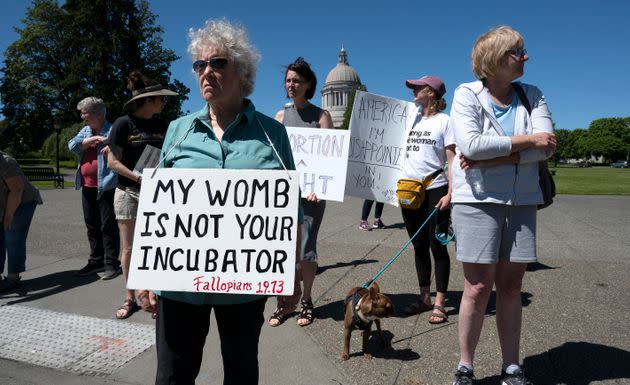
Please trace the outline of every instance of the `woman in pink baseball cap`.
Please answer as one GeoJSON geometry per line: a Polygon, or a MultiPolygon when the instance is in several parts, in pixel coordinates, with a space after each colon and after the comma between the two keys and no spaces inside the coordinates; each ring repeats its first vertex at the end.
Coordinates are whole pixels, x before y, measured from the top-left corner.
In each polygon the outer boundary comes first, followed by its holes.
{"type": "MultiPolygon", "coordinates": [[[[414,248],[415,262],[420,292],[420,296],[418,300],[405,308],[406,314],[417,314],[427,311],[431,311],[428,321],[432,324],[439,324],[447,321],[445,302],[450,272],[450,259],[445,242],[440,242],[433,234],[440,233],[448,233],[450,210],[451,184],[449,171],[439,173],[426,189],[425,198],[420,207],[414,209],[401,207],[402,214],[409,237],[415,236],[412,241],[414,248]],[[431,303],[430,289],[431,281],[431,253],[435,263],[435,272],[436,290],[435,303],[431,303]],[[439,209],[419,234],[415,234],[435,207],[439,209]]],[[[416,80],[406,80],[406,86],[412,90],[414,102],[418,108],[417,116],[408,131],[406,144],[402,178],[422,180],[442,169],[453,161],[455,153],[454,137],[449,127],[449,116],[442,112],[447,106],[443,97],[446,92],[445,84],[438,76],[424,76],[416,80]]]]}

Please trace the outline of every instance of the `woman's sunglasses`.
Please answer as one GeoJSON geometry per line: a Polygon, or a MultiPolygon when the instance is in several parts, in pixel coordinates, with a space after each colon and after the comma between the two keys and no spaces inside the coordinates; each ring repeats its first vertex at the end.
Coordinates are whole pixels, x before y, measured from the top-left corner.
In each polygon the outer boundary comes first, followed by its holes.
{"type": "Polygon", "coordinates": [[[527,50],[524,48],[516,47],[518,48],[512,48],[508,50],[507,49],[507,53],[516,57],[522,58],[523,57],[527,54],[527,50]]]}
{"type": "Polygon", "coordinates": [[[199,75],[203,73],[208,65],[209,65],[212,70],[220,70],[225,69],[228,63],[228,58],[214,57],[208,60],[198,60],[193,63],[193,70],[199,75]]]}

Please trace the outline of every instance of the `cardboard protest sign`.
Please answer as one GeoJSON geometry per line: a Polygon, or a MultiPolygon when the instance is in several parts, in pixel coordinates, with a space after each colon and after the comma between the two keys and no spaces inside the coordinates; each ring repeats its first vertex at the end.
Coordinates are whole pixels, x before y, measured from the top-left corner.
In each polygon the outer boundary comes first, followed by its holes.
{"type": "Polygon", "coordinates": [[[297,172],[281,170],[189,169],[165,169],[159,168],[152,179],[153,168],[144,170],[134,237],[128,284],[129,289],[150,289],[155,290],[272,295],[291,295],[293,290],[299,194],[297,172]]]}
{"type": "Polygon", "coordinates": [[[314,191],[319,199],[338,201],[342,202],[344,197],[350,133],[345,130],[293,127],[286,127],[296,167],[299,174],[302,198],[307,196],[314,191]]]}
{"type": "Polygon", "coordinates": [[[396,184],[402,171],[404,151],[405,136],[408,128],[413,123],[415,107],[413,103],[390,98],[361,91],[356,91],[350,123],[351,133],[348,164],[348,172],[346,180],[346,194],[398,206],[395,194],[396,184]]]}

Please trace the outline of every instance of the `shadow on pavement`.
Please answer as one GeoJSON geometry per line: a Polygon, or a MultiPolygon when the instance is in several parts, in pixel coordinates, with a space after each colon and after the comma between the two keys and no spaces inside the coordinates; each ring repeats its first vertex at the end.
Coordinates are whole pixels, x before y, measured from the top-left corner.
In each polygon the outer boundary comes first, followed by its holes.
{"type": "MultiPolygon", "coordinates": [[[[396,308],[396,316],[403,318],[416,315],[409,315],[404,313],[404,308],[418,300],[419,296],[416,294],[406,294],[398,294],[388,295],[392,300],[396,308]]],[[[461,291],[449,291],[446,295],[446,302],[447,314],[448,316],[458,314],[463,292],[461,291]]],[[[496,314],[496,291],[493,290],[489,299],[485,314],[488,315],[492,315],[496,314]]],[[[531,303],[532,294],[527,292],[521,292],[521,299],[523,307],[528,307],[531,303]]]]}
{"type": "Polygon", "coordinates": [[[393,223],[385,226],[384,229],[402,229],[406,228],[405,224],[402,222],[398,223],[393,223]]]}
{"type": "MultiPolygon", "coordinates": [[[[330,318],[336,321],[343,321],[344,303],[343,299],[315,307],[316,317],[321,319],[330,318]]],[[[401,318],[405,318],[416,315],[406,315],[403,309],[417,300],[419,296],[411,293],[393,294],[384,293],[391,299],[395,309],[395,313],[394,317],[401,318]]],[[[449,291],[447,294],[447,315],[450,316],[458,313],[462,295],[462,291],[449,291]]],[[[493,289],[486,310],[486,315],[492,315],[496,314],[496,293],[493,289]]],[[[521,296],[523,308],[531,305],[531,300],[532,294],[527,292],[522,292],[521,296]]]]}
{"type": "MultiPolygon", "coordinates": [[[[389,330],[383,330],[383,335],[384,343],[382,343],[375,327],[373,325],[368,342],[368,350],[374,358],[393,359],[391,360],[408,361],[420,359],[420,355],[409,348],[395,349],[392,345],[394,335],[389,330]]],[[[350,344],[350,358],[357,357],[364,360],[363,356],[361,342],[350,344]]],[[[360,333],[362,332],[356,329],[353,333],[360,333]]],[[[358,341],[355,338],[352,342],[358,341]]]]}
{"type": "Polygon", "coordinates": [[[316,274],[318,275],[329,269],[341,268],[351,266],[355,266],[355,267],[360,265],[379,262],[378,260],[374,259],[363,259],[359,260],[355,260],[347,262],[338,262],[334,264],[330,265],[328,265],[318,266],[318,268],[316,274]]]}
{"type": "MultiPolygon", "coordinates": [[[[613,347],[585,342],[569,342],[535,356],[525,357],[524,364],[527,376],[536,384],[555,385],[565,384],[570,385],[587,385],[601,381],[630,379],[630,352],[613,347]]],[[[499,383],[499,375],[476,380],[477,385],[494,385],[499,383]]]]}
{"type": "Polygon", "coordinates": [[[75,276],[76,271],[71,270],[67,271],[57,272],[43,276],[23,281],[23,285],[19,288],[6,292],[0,294],[0,300],[8,300],[5,304],[10,305],[24,303],[43,298],[63,292],[74,288],[92,283],[100,279],[96,274],[84,277],[75,276]],[[17,293],[19,296],[14,299],[7,298],[17,293]]]}
{"type": "Polygon", "coordinates": [[[585,342],[568,342],[538,355],[524,358],[524,365],[534,383],[547,384],[587,385],[597,381],[611,380],[630,379],[630,352],[617,348],[604,345],[585,342]],[[543,367],[547,369],[546,373],[542,371],[543,367]]]}
{"type": "Polygon", "coordinates": [[[553,267],[543,264],[539,262],[535,262],[533,263],[529,263],[526,269],[526,271],[531,272],[542,270],[556,269],[559,267],[553,267]]]}
{"type": "MultiPolygon", "coordinates": [[[[344,317],[344,299],[340,299],[315,308],[316,318],[323,319],[330,318],[336,321],[342,321],[344,317]]],[[[385,293],[393,302],[395,309],[395,315],[391,318],[402,318],[406,317],[403,311],[404,307],[416,299],[418,295],[410,294],[391,294],[385,293]]]]}

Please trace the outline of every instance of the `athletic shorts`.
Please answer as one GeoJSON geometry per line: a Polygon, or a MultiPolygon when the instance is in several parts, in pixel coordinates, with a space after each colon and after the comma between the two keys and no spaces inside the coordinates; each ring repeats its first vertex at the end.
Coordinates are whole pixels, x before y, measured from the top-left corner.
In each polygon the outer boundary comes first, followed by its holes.
{"type": "Polygon", "coordinates": [[[536,215],[537,209],[536,205],[516,206],[486,203],[455,203],[451,212],[453,226],[457,241],[457,260],[468,263],[495,264],[500,260],[505,260],[517,263],[529,263],[537,261],[536,250],[536,215]]]}
{"type": "Polygon", "coordinates": [[[130,187],[117,187],[115,191],[114,200],[114,207],[115,215],[117,220],[125,220],[136,219],[138,207],[139,195],[139,189],[130,187]]]}

